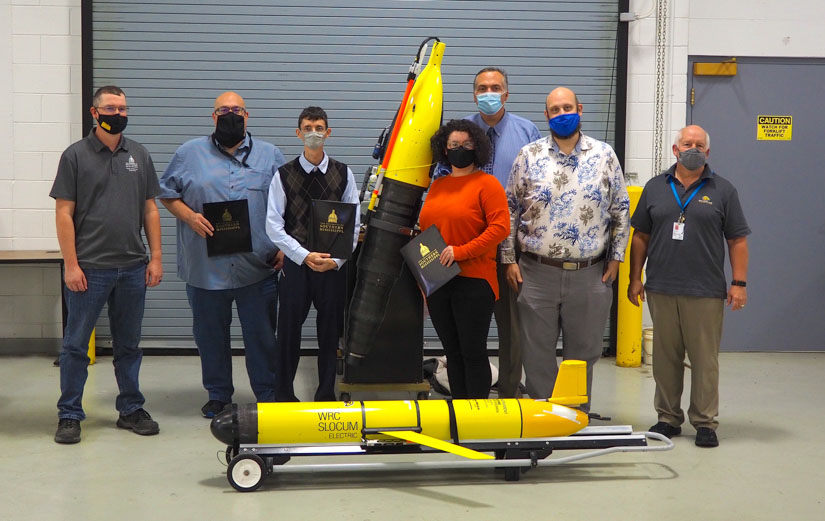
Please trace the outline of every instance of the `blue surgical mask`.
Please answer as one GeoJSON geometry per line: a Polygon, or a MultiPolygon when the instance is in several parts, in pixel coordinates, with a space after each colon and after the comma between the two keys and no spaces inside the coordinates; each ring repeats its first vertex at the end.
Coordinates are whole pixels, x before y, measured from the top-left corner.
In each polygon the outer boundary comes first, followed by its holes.
{"type": "Polygon", "coordinates": [[[476,96],[478,108],[481,113],[487,115],[495,115],[503,106],[501,99],[502,93],[487,92],[476,96]]]}
{"type": "Polygon", "coordinates": [[[550,128],[555,134],[561,138],[567,138],[574,134],[578,129],[580,122],[580,117],[578,113],[566,113],[549,119],[549,124],[550,128]]]}

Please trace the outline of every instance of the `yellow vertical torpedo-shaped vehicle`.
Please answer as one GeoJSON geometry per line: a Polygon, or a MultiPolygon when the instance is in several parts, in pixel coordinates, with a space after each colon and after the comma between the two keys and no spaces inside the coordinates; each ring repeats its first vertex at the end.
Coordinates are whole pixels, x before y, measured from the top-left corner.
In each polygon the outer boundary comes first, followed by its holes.
{"type": "Polygon", "coordinates": [[[436,38],[426,66],[416,78],[417,62],[423,59],[425,41],[410,69],[407,89],[395,119],[366,217],[367,229],[357,264],[358,272],[347,319],[345,354],[346,363],[358,366],[371,350],[377,332],[383,320],[392,289],[401,274],[403,262],[399,249],[409,241],[418,218],[423,195],[429,185],[433,162],[429,141],[441,125],[443,98],[441,66],[445,45],[436,38]]]}

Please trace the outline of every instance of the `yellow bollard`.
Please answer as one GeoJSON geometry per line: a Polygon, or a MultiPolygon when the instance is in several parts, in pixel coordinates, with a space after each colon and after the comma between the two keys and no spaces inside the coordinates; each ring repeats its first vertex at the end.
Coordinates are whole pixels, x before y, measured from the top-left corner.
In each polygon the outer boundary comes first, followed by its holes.
{"type": "MultiPolygon", "coordinates": [[[[642,309],[641,305],[637,307],[630,303],[627,297],[629,282],[630,240],[625,251],[625,262],[620,264],[619,271],[617,326],[617,349],[616,364],[621,367],[637,367],[641,366],[642,350],[642,309]]],[[[630,200],[630,215],[632,216],[638,203],[643,189],[637,186],[628,186],[627,189],[630,200]]]]}
{"type": "Polygon", "coordinates": [[[96,360],[95,339],[95,331],[93,328],[90,338],[88,346],[88,351],[87,355],[90,361],[89,364],[90,365],[94,364],[96,360]]]}

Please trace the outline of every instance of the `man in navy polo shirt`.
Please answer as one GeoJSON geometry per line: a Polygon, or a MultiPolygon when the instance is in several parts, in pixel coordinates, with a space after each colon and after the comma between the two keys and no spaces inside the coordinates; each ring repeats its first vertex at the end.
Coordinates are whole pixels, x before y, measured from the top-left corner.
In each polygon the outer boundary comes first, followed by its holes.
{"type": "Polygon", "coordinates": [[[685,352],[691,361],[691,392],[688,419],[697,431],[696,446],[715,447],[719,443],[715,432],[718,425],[718,354],[722,331],[724,305],[728,303],[734,311],[744,308],[747,300],[746,284],[748,261],[747,236],[750,232],[735,189],[731,183],[714,172],[706,163],[710,150],[708,134],[700,126],[692,125],[680,130],[672,149],[678,162],[664,173],[653,178],[646,185],[630,223],[635,230],[631,241],[629,300],[635,305],[647,296],[654,327],[654,342],[656,349],[653,371],[656,388],[654,400],[659,422],[649,429],[669,437],[680,434],[685,417],[681,407],[685,352]],[[724,274],[725,242],[727,242],[733,279],[728,287],[724,274]],[[646,285],[642,286],[641,273],[647,258],[646,285]]]}

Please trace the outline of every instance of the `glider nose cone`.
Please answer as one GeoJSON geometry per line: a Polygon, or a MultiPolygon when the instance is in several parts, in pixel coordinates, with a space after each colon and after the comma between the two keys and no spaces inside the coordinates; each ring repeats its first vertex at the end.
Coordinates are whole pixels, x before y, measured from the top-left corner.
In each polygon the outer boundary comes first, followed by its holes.
{"type": "Polygon", "coordinates": [[[212,419],[210,427],[214,437],[226,445],[233,445],[234,442],[233,435],[237,430],[237,426],[233,424],[232,411],[232,407],[228,407],[212,419]]]}

